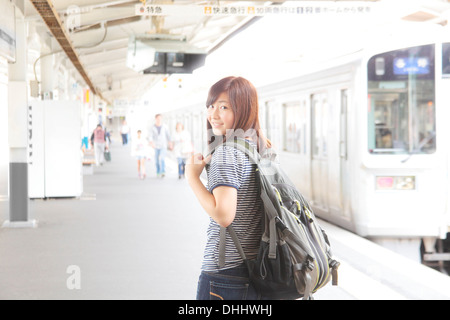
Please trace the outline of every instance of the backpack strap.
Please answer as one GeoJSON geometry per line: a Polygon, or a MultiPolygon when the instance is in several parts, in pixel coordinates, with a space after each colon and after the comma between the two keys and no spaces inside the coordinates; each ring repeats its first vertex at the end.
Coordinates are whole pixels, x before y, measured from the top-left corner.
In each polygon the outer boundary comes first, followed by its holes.
{"type": "Polygon", "coordinates": [[[249,157],[250,161],[257,165],[258,165],[261,157],[260,156],[257,150],[257,148],[253,147],[247,140],[240,138],[235,137],[234,141],[226,142],[225,141],[225,145],[234,147],[246,154],[249,157]]]}
{"type": "Polygon", "coordinates": [[[245,263],[246,259],[246,255],[235,232],[231,224],[227,228],[223,227],[220,227],[220,232],[219,253],[219,268],[223,268],[225,265],[225,250],[226,232],[228,231],[239,253],[244,261],[245,263]]]}
{"type": "MultiPolygon", "coordinates": [[[[276,226],[278,214],[276,208],[267,194],[264,190],[267,188],[261,178],[260,181],[260,185],[261,191],[260,196],[264,204],[264,209],[268,215],[269,219],[269,250],[268,257],[271,259],[276,259],[276,246],[277,238],[276,226]]],[[[231,146],[245,153],[254,164],[259,165],[261,157],[256,148],[251,145],[247,140],[235,137],[234,141],[228,141],[224,143],[224,145],[231,146]]],[[[232,229],[230,224],[229,228],[225,228],[221,227],[219,245],[219,269],[225,266],[225,247],[226,231],[232,229]]],[[[245,261],[245,255],[243,251],[238,238],[230,233],[237,248],[240,253],[242,252],[241,256],[245,261]]],[[[216,150],[214,149],[210,154],[211,154],[216,150]]]]}
{"type": "Polygon", "coordinates": [[[219,263],[219,268],[223,268],[225,265],[225,252],[226,234],[227,228],[220,226],[219,248],[219,258],[218,265],[219,263]]]}
{"type": "Polygon", "coordinates": [[[205,158],[206,158],[210,155],[212,155],[218,147],[223,146],[228,146],[233,147],[241,151],[246,154],[249,158],[252,163],[257,164],[259,163],[261,157],[258,152],[256,148],[251,145],[247,140],[241,138],[235,137],[234,140],[230,141],[225,141],[224,143],[217,146],[206,154],[205,158]]]}
{"type": "MultiPolygon", "coordinates": [[[[241,245],[239,240],[232,226],[231,225],[226,228],[224,227],[220,227],[219,248],[219,268],[223,268],[225,265],[225,258],[226,236],[227,229],[237,249],[244,261],[246,260],[246,256],[241,245]]],[[[235,137],[234,141],[227,141],[222,145],[230,146],[235,148],[245,153],[249,157],[250,161],[257,165],[259,163],[260,157],[257,149],[252,146],[247,140],[240,138],[235,137]]],[[[213,149],[210,154],[214,153],[215,149],[213,149]]]]}

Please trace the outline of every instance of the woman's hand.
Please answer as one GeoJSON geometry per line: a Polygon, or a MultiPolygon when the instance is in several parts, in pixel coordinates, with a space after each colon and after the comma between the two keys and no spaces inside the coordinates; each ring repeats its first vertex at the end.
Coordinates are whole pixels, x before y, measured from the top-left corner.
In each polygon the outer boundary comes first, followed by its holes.
{"type": "Polygon", "coordinates": [[[201,174],[204,168],[211,158],[211,154],[205,159],[204,160],[202,153],[198,153],[194,155],[187,161],[185,169],[186,178],[189,180],[191,178],[198,178],[201,174]]]}

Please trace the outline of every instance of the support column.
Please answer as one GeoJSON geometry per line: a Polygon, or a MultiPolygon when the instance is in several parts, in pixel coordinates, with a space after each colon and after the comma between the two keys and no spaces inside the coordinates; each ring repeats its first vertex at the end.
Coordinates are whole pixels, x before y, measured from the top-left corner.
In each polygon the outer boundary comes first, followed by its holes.
{"type": "MultiPolygon", "coordinates": [[[[28,147],[28,97],[26,77],[27,71],[26,27],[26,23],[20,10],[16,9],[16,62],[8,64],[8,139],[10,151],[9,168],[9,219],[3,223],[3,227],[36,227],[37,224],[35,220],[30,220],[29,213],[27,149],[28,147]]],[[[24,2],[19,0],[19,5],[24,2]]]]}
{"type": "Polygon", "coordinates": [[[53,100],[53,93],[55,72],[54,68],[55,54],[52,54],[52,39],[49,37],[45,37],[44,45],[41,50],[41,57],[42,55],[41,62],[41,92],[42,100],[53,100]]]}

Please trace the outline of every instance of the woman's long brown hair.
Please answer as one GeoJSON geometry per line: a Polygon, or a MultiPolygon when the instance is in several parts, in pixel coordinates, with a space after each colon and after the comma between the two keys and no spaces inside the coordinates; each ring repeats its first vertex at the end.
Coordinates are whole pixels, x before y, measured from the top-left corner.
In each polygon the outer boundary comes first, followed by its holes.
{"type": "MultiPolygon", "coordinates": [[[[227,93],[234,116],[233,134],[238,136],[243,135],[250,137],[257,142],[258,152],[271,147],[271,143],[263,134],[260,126],[259,117],[259,108],[257,91],[251,82],[241,77],[235,77],[231,76],[222,79],[217,82],[210,88],[206,104],[207,108],[215,102],[221,93],[227,93]]],[[[207,138],[209,149],[217,138],[213,133],[210,123],[207,120],[207,138]]],[[[224,141],[230,137],[225,136],[221,137],[224,141]]]]}

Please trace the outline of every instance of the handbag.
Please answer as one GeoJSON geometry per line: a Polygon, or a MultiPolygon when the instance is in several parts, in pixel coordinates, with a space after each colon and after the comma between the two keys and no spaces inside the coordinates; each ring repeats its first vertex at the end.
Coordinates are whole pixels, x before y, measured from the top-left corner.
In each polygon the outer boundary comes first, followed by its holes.
{"type": "Polygon", "coordinates": [[[109,150],[108,150],[104,152],[104,157],[107,162],[111,161],[111,154],[109,150]]]}

